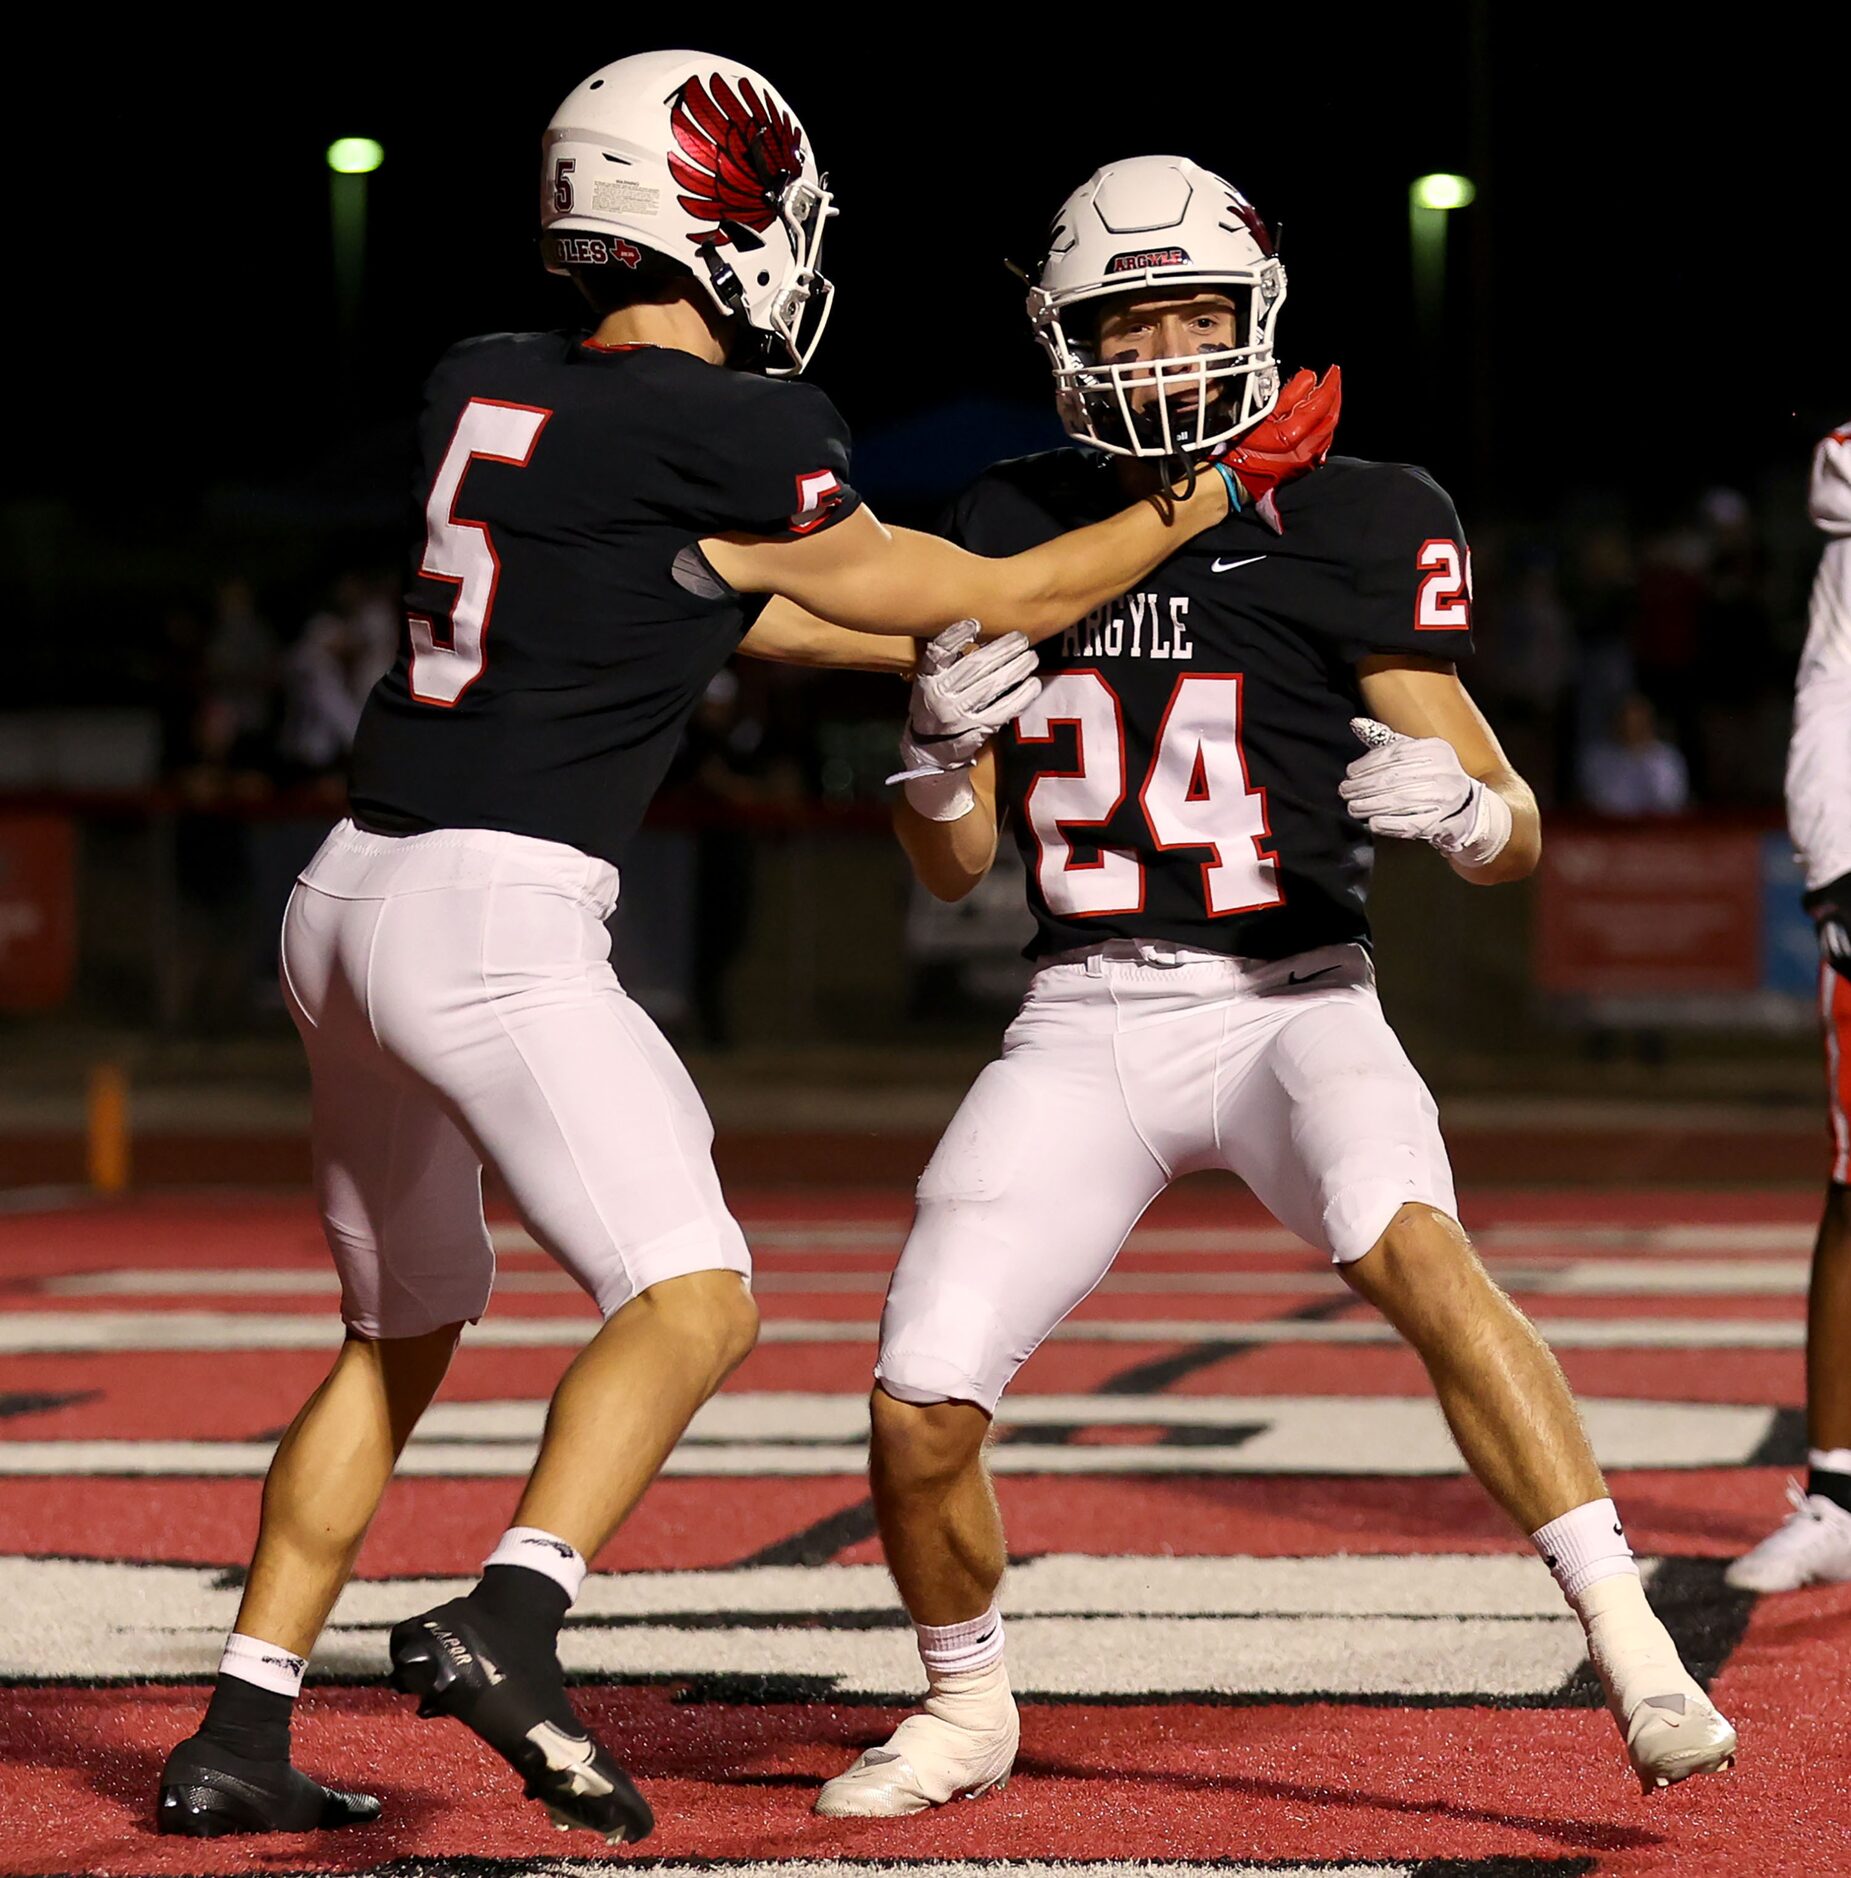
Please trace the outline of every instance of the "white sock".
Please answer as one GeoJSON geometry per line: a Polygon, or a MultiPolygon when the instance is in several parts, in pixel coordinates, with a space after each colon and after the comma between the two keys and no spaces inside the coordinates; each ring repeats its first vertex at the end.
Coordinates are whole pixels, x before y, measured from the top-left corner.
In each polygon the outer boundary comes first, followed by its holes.
{"type": "Polygon", "coordinates": [[[298,1697],[306,1668],[306,1659],[277,1645],[235,1632],[229,1636],[219,1664],[219,1674],[232,1676],[293,1700],[298,1697]]]}
{"type": "Polygon", "coordinates": [[[949,1625],[915,1625],[919,1652],[930,1682],[935,1687],[943,1678],[986,1670],[1003,1661],[1005,1639],[1003,1621],[994,1603],[977,1618],[949,1625]]]}
{"type": "Polygon", "coordinates": [[[1851,1476],[1851,1447],[1824,1450],[1812,1449],[1808,1451],[1808,1462],[1810,1467],[1819,1471],[1851,1476]]]}
{"type": "Polygon", "coordinates": [[[1612,1499],[1603,1499],[1580,1506],[1537,1529],[1530,1537],[1570,1603],[1579,1608],[1578,1600],[1589,1587],[1609,1577],[1628,1575],[1638,1578],[1638,1569],[1612,1499]]]}
{"type": "Polygon", "coordinates": [[[536,1528],[514,1527],[505,1532],[492,1553],[483,1561],[484,1567],[514,1565],[535,1571],[550,1578],[565,1590],[569,1600],[576,1600],[588,1570],[587,1562],[573,1546],[554,1535],[536,1528]]]}

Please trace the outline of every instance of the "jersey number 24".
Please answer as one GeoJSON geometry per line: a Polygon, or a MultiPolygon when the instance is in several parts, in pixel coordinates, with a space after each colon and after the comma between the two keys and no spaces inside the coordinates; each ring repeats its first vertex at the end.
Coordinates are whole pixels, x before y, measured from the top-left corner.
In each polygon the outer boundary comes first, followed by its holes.
{"type": "Polygon", "coordinates": [[[453,706],[484,669],[487,637],[501,566],[488,528],[454,513],[467,471],[477,457],[524,468],[551,413],[544,408],[473,398],[463,409],[435,477],[426,505],[426,543],[419,570],[421,578],[455,584],[457,591],[444,623],[414,613],[408,616],[411,695],[421,703],[453,706]]]}
{"type": "MultiPolygon", "coordinates": [[[[1197,673],[1179,676],[1168,703],[1138,800],[1155,849],[1208,849],[1201,867],[1201,890],[1209,917],[1222,917],[1281,905],[1277,858],[1260,850],[1270,833],[1264,790],[1250,786],[1240,742],[1242,675],[1197,673]]],[[[1096,669],[1063,671],[1046,681],[1037,699],[1015,722],[1020,745],[1053,742],[1057,724],[1075,726],[1076,769],[1040,773],[1029,787],[1023,809],[1037,846],[1037,885],[1052,913],[1081,918],[1141,912],[1145,904],[1145,866],[1130,848],[1100,846],[1093,861],[1073,861],[1068,828],[1101,828],[1118,814],[1129,784],[1123,710],[1117,694],[1096,669]]]]}

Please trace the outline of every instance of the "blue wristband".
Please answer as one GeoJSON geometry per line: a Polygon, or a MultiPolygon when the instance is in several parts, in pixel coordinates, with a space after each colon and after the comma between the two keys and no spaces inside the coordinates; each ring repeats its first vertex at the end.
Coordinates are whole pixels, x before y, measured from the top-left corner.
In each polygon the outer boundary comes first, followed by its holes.
{"type": "Polygon", "coordinates": [[[1226,463],[1216,460],[1213,465],[1226,484],[1229,496],[1231,513],[1240,513],[1244,507],[1241,486],[1235,474],[1226,463]]]}

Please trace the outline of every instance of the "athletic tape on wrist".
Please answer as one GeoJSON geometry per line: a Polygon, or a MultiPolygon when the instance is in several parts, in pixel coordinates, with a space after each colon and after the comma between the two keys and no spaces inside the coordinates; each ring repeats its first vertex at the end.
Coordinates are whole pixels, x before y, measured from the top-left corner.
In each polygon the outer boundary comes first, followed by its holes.
{"type": "Polygon", "coordinates": [[[950,822],[960,819],[977,807],[977,796],[969,781],[969,769],[910,775],[903,783],[905,796],[911,807],[925,819],[935,822],[950,822]]]}

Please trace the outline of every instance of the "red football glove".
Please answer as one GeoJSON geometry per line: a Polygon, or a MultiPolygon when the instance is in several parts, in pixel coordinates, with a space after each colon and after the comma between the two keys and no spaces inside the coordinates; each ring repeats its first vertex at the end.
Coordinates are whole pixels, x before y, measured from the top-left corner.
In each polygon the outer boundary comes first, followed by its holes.
{"type": "Polygon", "coordinates": [[[1282,388],[1272,414],[1213,457],[1215,464],[1234,473],[1264,521],[1276,534],[1284,531],[1274,500],[1275,489],[1322,463],[1330,450],[1341,407],[1341,368],[1334,364],[1320,381],[1308,370],[1301,370],[1282,388]]]}

